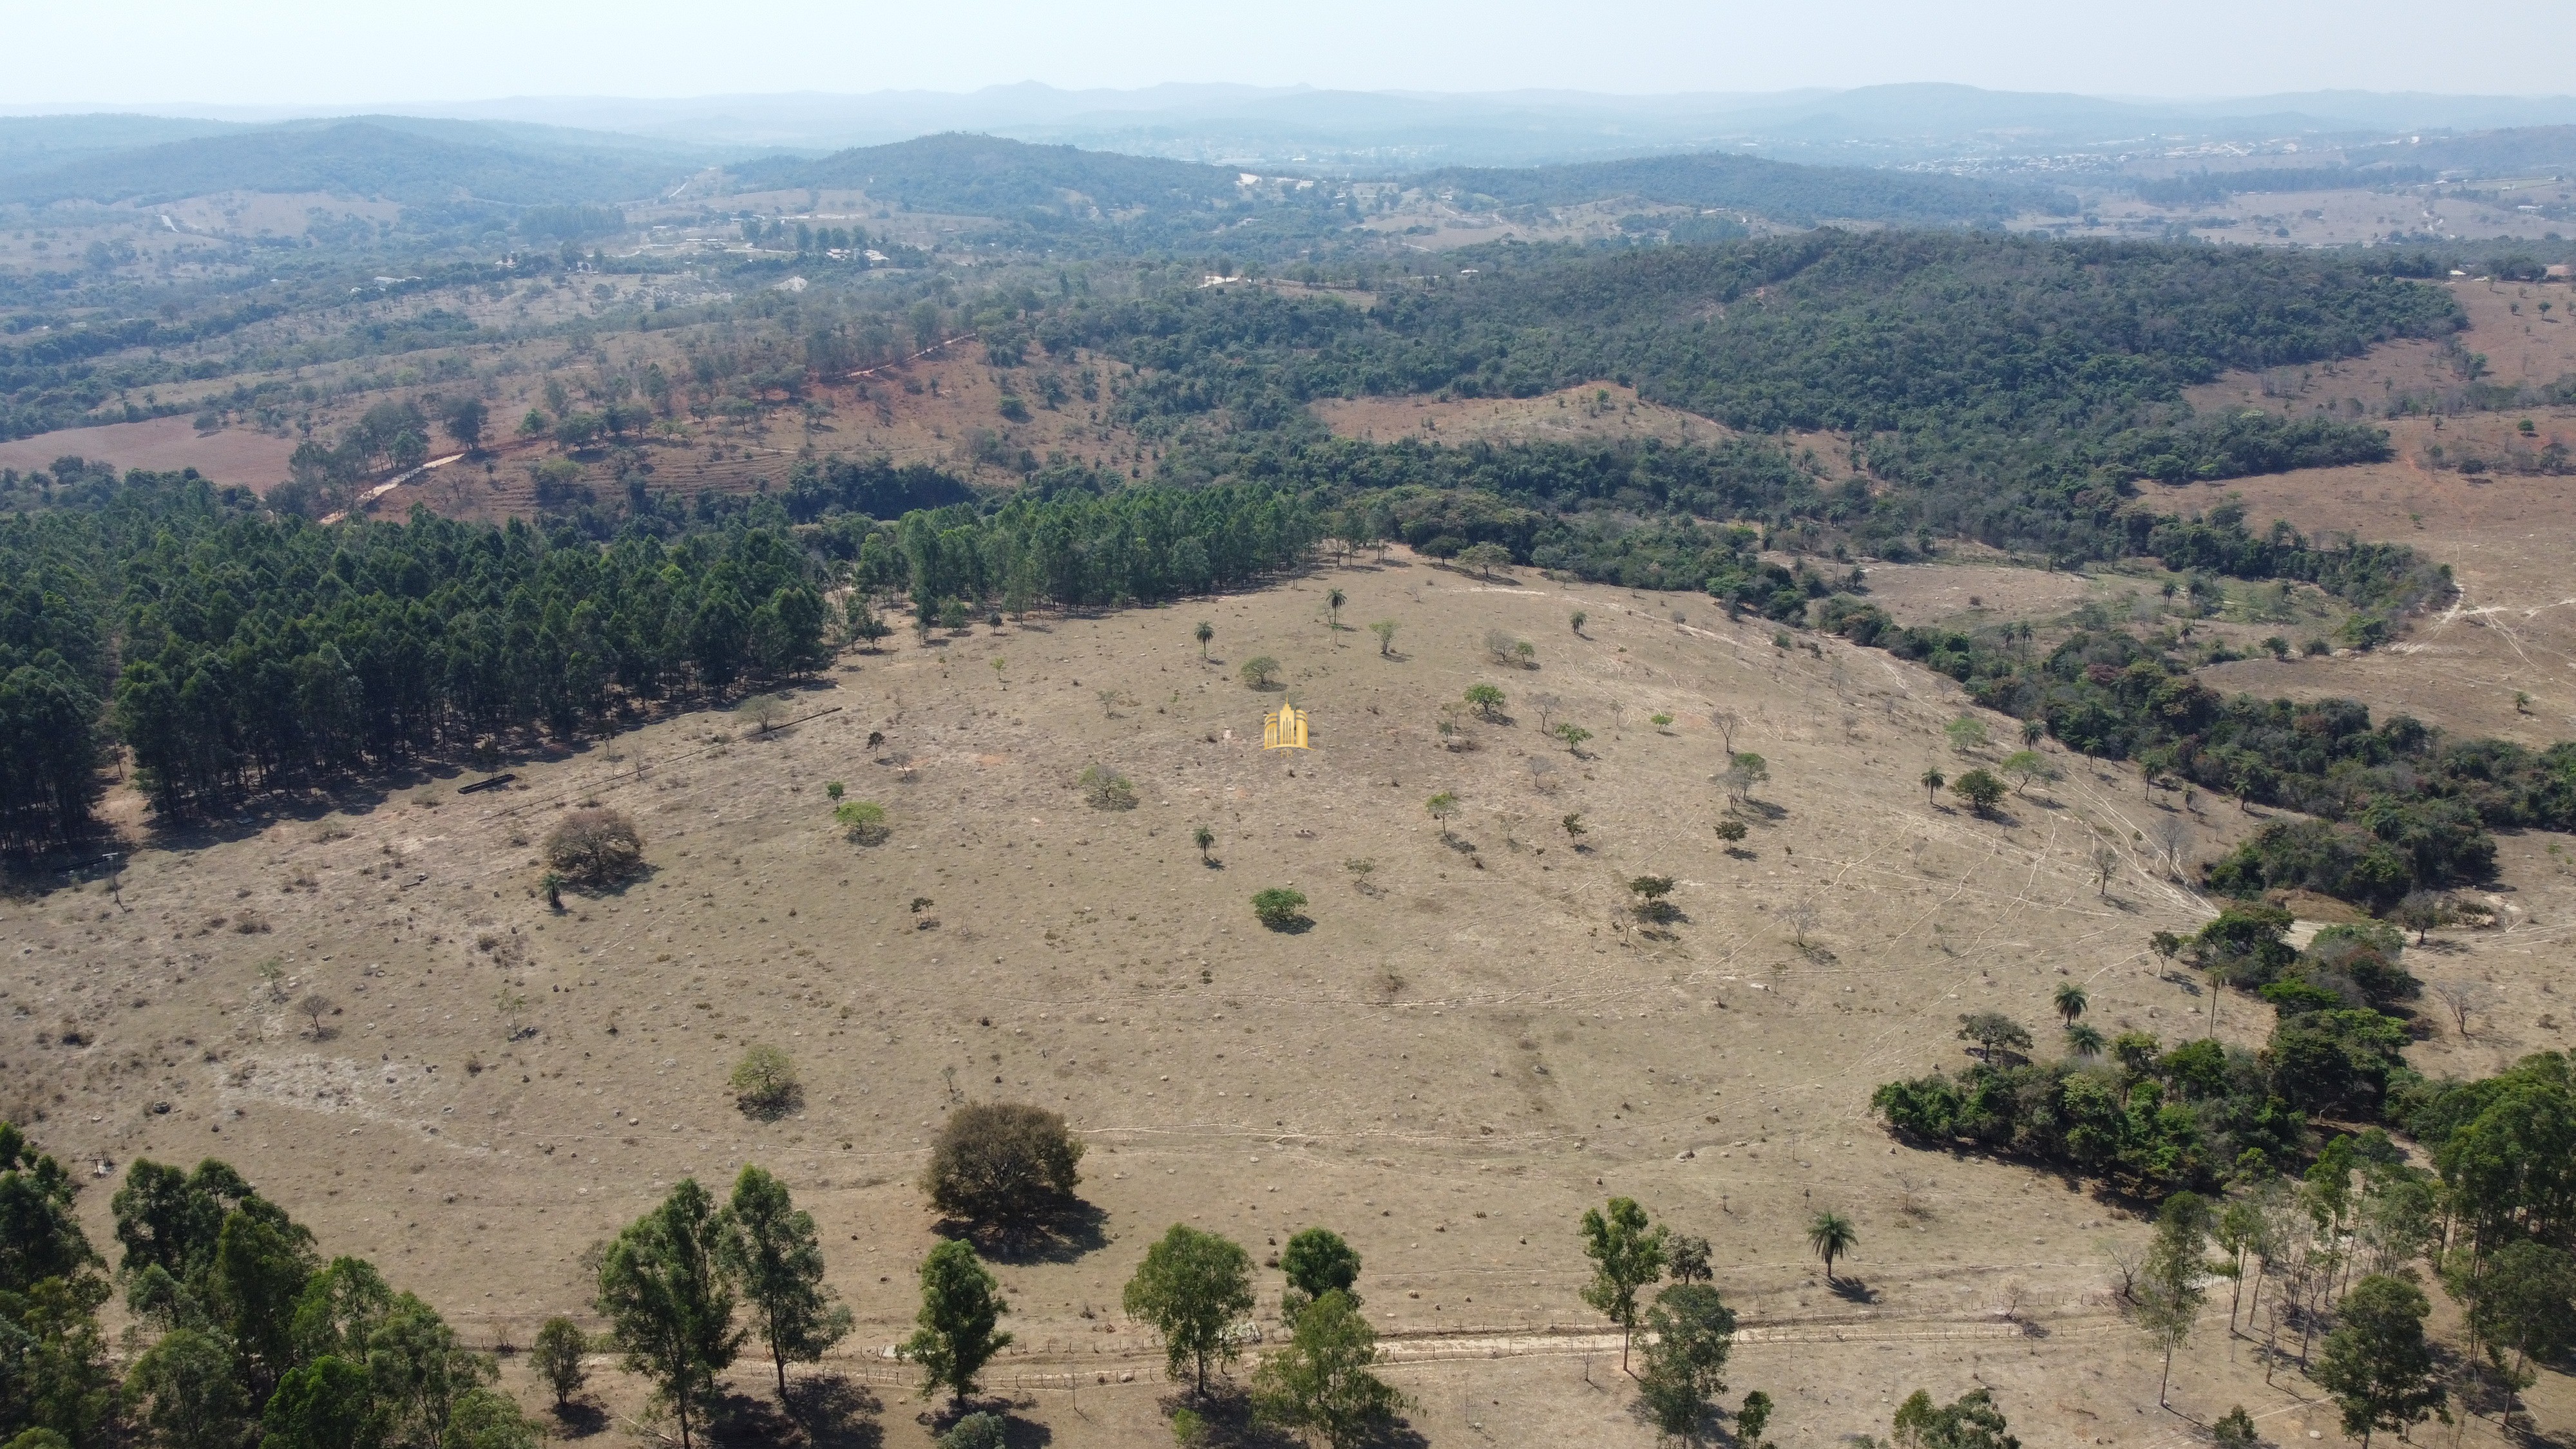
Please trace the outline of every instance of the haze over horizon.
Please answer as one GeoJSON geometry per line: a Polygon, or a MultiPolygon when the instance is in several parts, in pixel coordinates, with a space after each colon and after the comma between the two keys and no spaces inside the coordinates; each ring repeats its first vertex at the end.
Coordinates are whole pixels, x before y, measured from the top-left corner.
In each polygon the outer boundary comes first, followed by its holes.
{"type": "Polygon", "coordinates": [[[2564,24],[2563,8],[2540,0],[2504,0],[2471,28],[2426,28],[2420,9],[2386,0],[2244,6],[2193,0],[2161,8],[2149,25],[2112,12],[2080,21],[2030,0],[1924,7],[1846,0],[1797,9],[1639,0],[1572,25],[1561,10],[1510,0],[1477,10],[1325,0],[1296,14],[1225,13],[1156,0],[1076,11],[1005,0],[924,9],[795,6],[734,26],[661,0],[613,7],[589,0],[537,9],[463,0],[426,26],[412,17],[286,0],[217,8],[148,0],[113,12],[27,8],[11,20],[18,64],[0,109],[208,107],[407,109],[537,97],[703,98],[910,91],[956,94],[1031,81],[1071,90],[1130,90],[1176,82],[1484,96],[1536,89],[1618,96],[1769,96],[1930,80],[2004,90],[2192,101],[2353,90],[2487,96],[2564,95],[2571,89],[2546,47],[2498,42],[2564,24]]]}

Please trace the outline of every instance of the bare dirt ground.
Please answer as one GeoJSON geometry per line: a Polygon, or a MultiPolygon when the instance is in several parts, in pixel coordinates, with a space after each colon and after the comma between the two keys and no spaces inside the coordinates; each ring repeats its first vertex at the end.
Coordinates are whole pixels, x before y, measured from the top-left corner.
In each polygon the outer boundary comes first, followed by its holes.
{"type": "MultiPolygon", "coordinates": [[[[142,845],[114,902],[95,885],[0,902],[11,1111],[77,1163],[225,1156],[339,1251],[367,1254],[483,1340],[523,1343],[548,1313],[587,1314],[578,1255],[688,1173],[720,1181],[751,1160],[781,1172],[816,1215],[861,1329],[826,1369],[872,1385],[860,1428],[920,1445],[919,1401],[881,1350],[906,1332],[932,1223],[911,1183],[941,1113],[962,1099],[1031,1099],[1067,1112],[1092,1143],[1082,1194],[1096,1212],[1056,1249],[1002,1264],[1019,1343],[995,1374],[1057,1445],[1145,1443],[1166,1390],[1149,1342],[1114,1307],[1145,1241],[1179,1218],[1231,1234],[1260,1256],[1303,1225],[1334,1225],[1365,1254],[1368,1311],[1410,1361],[1397,1372],[1432,1443],[1651,1444],[1608,1355],[1580,1301],[1576,1214],[1614,1192],[1716,1242],[1720,1284],[1752,1329],[1732,1381],[1781,1396],[1783,1445],[1884,1430],[1894,1399],[1993,1382],[2025,1443],[2182,1444],[2188,1424],[2155,1408],[2155,1363],[2108,1309],[2106,1247],[2144,1238],[2132,1214],[2048,1173],[1896,1147],[1864,1111],[1877,1082],[1962,1060],[1956,1017],[1992,1007],[2044,1028],[2057,984],[2084,983],[2104,1030],[2201,1031],[2209,1000],[2158,975],[2147,933],[2192,928],[2211,908],[2154,869],[2133,837],[2154,811],[2132,772],[2084,763],[1987,822],[1927,803],[1915,782],[1961,704],[1948,681],[1827,639],[1815,655],[1670,599],[1524,577],[1491,587],[1399,557],[1249,594],[853,653],[796,705],[831,712],[760,740],[730,715],[690,713],[570,754],[516,761],[519,789],[465,797],[445,770],[383,794],[142,845]],[[551,915],[535,893],[534,842],[561,809],[592,798],[633,813],[648,839],[649,878],[551,915]],[[1736,709],[1773,776],[1743,856],[1723,849],[1711,705],[1736,709]],[[723,1078],[748,1042],[783,1046],[803,1070],[803,1109],[771,1124],[735,1112],[723,1078]],[[1312,753],[1262,755],[1259,717],[1284,696],[1245,688],[1234,666],[1266,652],[1314,722],[1312,753]],[[1855,1218],[1863,1245],[1836,1291],[1803,1253],[1800,1224],[1827,1205],[1855,1218]],[[1688,919],[1657,940],[1626,917],[1624,879],[1669,873],[1688,919]],[[892,839],[860,848],[830,826],[824,782],[889,806],[892,839]],[[1265,932],[1245,902],[1272,884],[1306,892],[1311,930],[1265,932]],[[1137,781],[1134,811],[1092,811],[1071,784],[1093,762],[1137,781]],[[1504,688],[1508,723],[1441,712],[1477,681],[1504,688]],[[1479,641],[1496,627],[1537,644],[1536,671],[1491,664],[1479,641]],[[1446,789],[1466,802],[1448,844],[1422,802],[1446,789]],[[339,1005],[320,1037],[289,1003],[317,989],[339,1005]],[[1580,758],[1539,732],[1558,719],[1596,731],[1580,758]],[[2107,896],[2086,864],[2097,840],[2124,853],[2107,896]],[[1391,657],[1356,625],[1398,621],[1391,657]],[[1214,869],[1189,844],[1198,823],[1217,832],[1214,869]],[[1188,637],[1201,618],[1217,628],[1209,664],[1188,637]],[[1351,596],[1329,631],[1325,585],[1351,596]],[[1478,747],[1443,749],[1444,718],[1478,747]]],[[[2424,971],[2491,974],[2506,1003],[2472,1042],[2440,1027],[2417,1051],[2428,1069],[2483,1069],[2565,1038],[2548,1009],[2576,883],[2534,838],[2505,841],[2506,924],[2409,956],[2424,971]]],[[[2175,1405],[2204,1422],[2242,1400],[2284,1439],[2325,1421],[2224,1338],[2215,1312],[2176,1370],[2175,1405]]],[[[2192,824],[2204,855],[2261,821],[2208,801],[2192,824]]],[[[2241,997],[2223,1005],[2220,1034],[2252,1042],[2267,1014],[2241,997]]],[[[2536,1391],[2545,1423],[2569,1407],[2555,1378],[2536,1391]]],[[[81,1206],[105,1241],[108,1179],[81,1206]]]]}
{"type": "Polygon", "coordinates": [[[112,462],[121,469],[174,470],[191,466],[215,482],[244,484],[262,488],[283,480],[296,440],[236,427],[200,434],[187,416],[58,431],[0,443],[0,467],[31,471],[48,468],[65,454],[112,462]]]}
{"type": "Polygon", "coordinates": [[[1526,399],[1455,399],[1436,401],[1427,397],[1376,397],[1326,400],[1312,405],[1312,411],[1338,436],[1383,442],[1409,436],[1451,444],[1479,441],[1522,443],[1597,439],[1658,440],[1670,443],[1711,443],[1733,435],[1732,430],[1698,415],[1640,400],[1633,388],[1601,380],[1526,399]]]}

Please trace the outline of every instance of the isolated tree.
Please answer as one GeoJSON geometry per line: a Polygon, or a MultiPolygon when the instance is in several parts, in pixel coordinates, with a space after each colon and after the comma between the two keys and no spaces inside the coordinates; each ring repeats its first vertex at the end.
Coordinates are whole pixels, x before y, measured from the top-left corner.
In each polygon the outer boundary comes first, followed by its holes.
{"type": "Polygon", "coordinates": [[[921,1184],[935,1210],[975,1225],[1007,1230],[1026,1226],[1056,1211],[1073,1198],[1084,1145],[1058,1113],[1027,1103],[972,1103],[952,1110],[943,1124],[921,1184]]]}
{"type": "Polygon", "coordinates": [[[1919,783],[1925,788],[1927,796],[1927,807],[1935,803],[1937,791],[1947,782],[1943,774],[1938,768],[1927,768],[1919,778],[1919,783]]]}
{"type": "Polygon", "coordinates": [[[786,1396],[785,1363],[814,1362],[852,1330],[852,1313],[823,1282],[825,1267],[812,1215],[794,1208],[786,1185],[760,1167],[746,1166],[738,1177],[722,1219],[721,1260],[752,1314],[754,1330],[771,1351],[779,1395],[786,1396]]]}
{"type": "Polygon", "coordinates": [[[586,1384],[587,1374],[584,1360],[589,1348],[587,1337],[571,1319],[559,1315],[548,1319],[536,1333],[531,1352],[531,1365],[539,1379],[553,1392],[557,1409],[566,1408],[586,1384]]]}
{"type": "Polygon", "coordinates": [[[756,1044],[748,1047],[730,1074],[729,1083],[734,1092],[738,1109],[748,1116],[773,1120],[793,1107],[801,1089],[791,1058],[781,1049],[767,1044],[756,1044]]]}
{"type": "Polygon", "coordinates": [[[1987,1011],[1960,1015],[1957,1035],[1959,1039],[1974,1043],[1982,1061],[1989,1065],[1993,1064],[1999,1051],[2025,1051],[2032,1045],[2032,1039],[2028,1029],[2000,1013],[1987,1011]]]}
{"type": "Polygon", "coordinates": [[[1695,1435],[1714,1398],[1726,1390],[1722,1375],[1732,1344],[1737,1319],[1717,1290],[1704,1284],[1684,1283],[1663,1288],[1644,1315],[1649,1338],[1638,1377],[1643,1400],[1662,1433],[1688,1438],[1695,1435]]]}
{"type": "Polygon", "coordinates": [[[2019,793],[2027,794],[2028,786],[2035,780],[2056,780],[2063,774],[2055,765],[2037,751],[2025,749],[2013,752],[2000,763],[1999,770],[2016,780],[2019,793]]]}
{"type": "Polygon", "coordinates": [[[302,997],[296,1004],[295,1011],[310,1021],[314,1040],[321,1040],[325,1034],[324,1019],[338,1009],[334,1000],[327,995],[317,992],[311,992],[302,997]]]}
{"type": "Polygon", "coordinates": [[[737,717],[751,725],[757,733],[767,734],[787,715],[787,702],[779,696],[765,693],[752,695],[738,704],[735,711],[737,717]]]}
{"type": "Polygon", "coordinates": [[[2501,1001],[2501,993],[2483,980],[2442,980],[2432,984],[2428,990],[2454,1018],[2457,1033],[2466,1040],[2472,1033],[2468,1023],[2472,1016],[2490,1013],[2501,1001]]]}
{"type": "Polygon", "coordinates": [[[1211,828],[1203,824],[1195,827],[1192,838],[1193,842],[1201,854],[1203,865],[1214,865],[1210,850],[1216,838],[1211,828]]]}
{"type": "Polygon", "coordinates": [[[1340,1288],[1328,1288],[1294,1315],[1289,1343],[1261,1363],[1253,1377],[1252,1400],[1263,1421],[1317,1434],[1334,1449],[1370,1441],[1404,1407],[1405,1397],[1369,1370],[1376,1361],[1376,1334],[1349,1293],[1340,1288]]]}
{"type": "Polygon", "coordinates": [[[1563,722],[1555,726],[1551,733],[1565,742],[1570,754],[1581,756],[1581,745],[1593,737],[1592,732],[1571,722],[1563,722]]]}
{"type": "Polygon", "coordinates": [[[2212,1442],[2219,1449],[2256,1449],[2260,1442],[2259,1433],[2252,1419],[2240,1403],[2211,1425],[2212,1442]]]}
{"type": "Polygon", "coordinates": [[[642,865],[642,840],[632,821],[619,812],[603,807],[589,807],[570,812],[551,829],[542,844],[546,864],[572,882],[594,887],[612,885],[633,875],[642,865]]]}
{"type": "Polygon", "coordinates": [[[1579,609],[1571,612],[1570,617],[1571,631],[1580,637],[1588,618],[1587,612],[1579,609]]]}
{"type": "Polygon", "coordinates": [[[1741,713],[1732,709],[1718,709],[1710,712],[1708,717],[1711,724],[1720,734],[1724,750],[1731,759],[1735,752],[1736,737],[1745,722],[1741,713]]]}
{"type": "Polygon", "coordinates": [[[1961,774],[1951,785],[1952,791],[1981,815],[1988,813],[2002,800],[2006,792],[2004,784],[1991,773],[1981,768],[1973,768],[1961,774]]]}
{"type": "Polygon", "coordinates": [[[1207,660],[1209,647],[1215,632],[1212,623],[1202,620],[1196,626],[1193,632],[1194,637],[1201,647],[1203,662],[1207,660]]]}
{"type": "Polygon", "coordinates": [[[2097,845],[2091,854],[2091,861],[2096,877],[2097,897],[2107,899],[2108,883],[2117,871],[2121,861],[2120,855],[2108,845],[2097,845]]]}
{"type": "Polygon", "coordinates": [[[2361,1279],[2337,1310],[2338,1325],[2328,1336],[2309,1376],[2336,1399],[2346,1435],[2360,1435],[2366,1448],[2376,1428],[2404,1431],[2425,1418],[2447,1398],[2435,1375],[2435,1360],[2423,1328],[2430,1306],[2420,1289],[2400,1278],[2374,1274],[2361,1279]]]}
{"type": "Polygon", "coordinates": [[[1672,877],[1646,875],[1632,878],[1625,884],[1638,899],[1632,909],[1639,919],[1658,925],[1666,924],[1679,917],[1680,911],[1666,899],[1677,884],[1672,877]]]}
{"type": "Polygon", "coordinates": [[[1128,1316],[1151,1324],[1164,1338],[1170,1377],[1191,1377],[1200,1398],[1206,1395],[1208,1369],[1212,1362],[1231,1362],[1238,1351],[1230,1328],[1254,1306],[1249,1256],[1241,1246],[1221,1236],[1176,1223],[1148,1251],[1143,1262],[1123,1290],[1122,1305],[1128,1316]]]}
{"type": "Polygon", "coordinates": [[[1828,1209],[1819,1212],[1811,1219],[1806,1236],[1808,1247],[1821,1257],[1828,1283],[1835,1281],[1834,1264],[1836,1259],[1855,1250],[1858,1242],[1856,1227],[1836,1211],[1828,1209]]]}
{"type": "Polygon", "coordinates": [[[1302,918],[1302,909],[1308,902],[1304,893],[1288,888],[1273,887],[1255,893],[1251,901],[1255,916],[1266,928],[1276,931],[1284,931],[1295,927],[1302,918]]]}
{"type": "Polygon", "coordinates": [[[1328,610],[1328,629],[1339,631],[1338,616],[1339,609],[1347,602],[1347,596],[1341,588],[1335,587],[1327,590],[1326,599],[1328,610]]]}
{"type": "Polygon", "coordinates": [[[2189,1340],[2206,1295],[2199,1283],[2208,1268],[2203,1259],[2210,1213],[2206,1202],[2195,1194],[2183,1191],[2168,1198],[2160,1211],[2156,1233],[2131,1289],[2132,1306],[2138,1325],[2164,1351],[2159,1393],[2159,1405],[2165,1404],[2173,1352],[2189,1340]]]}
{"type": "Polygon", "coordinates": [[[1505,693],[1493,685],[1480,683],[1469,687],[1464,693],[1463,700],[1481,718],[1490,722],[1497,719],[1505,702],[1505,693]]]}
{"type": "Polygon", "coordinates": [[[1791,928],[1794,944],[1802,948],[1806,945],[1806,936],[1820,921],[1821,911],[1811,899],[1802,898],[1781,909],[1779,915],[1782,922],[1791,928]]]}
{"type": "Polygon", "coordinates": [[[1714,832],[1719,838],[1732,844],[1744,840],[1750,831],[1745,822],[1739,819],[1730,818],[1721,820],[1712,827],[1714,832]]]}
{"type": "Polygon", "coordinates": [[[1582,850],[1581,839],[1589,830],[1580,822],[1583,812],[1577,811],[1568,813],[1561,818],[1561,825],[1568,837],[1571,845],[1578,851],[1582,850]]]}
{"type": "Polygon", "coordinates": [[[2085,1012],[2089,1004],[2089,1000],[2082,986],[2071,981],[2060,985],[2053,994],[2052,1003],[2066,1025],[2071,1027],[2085,1012]]]}
{"type": "Polygon", "coordinates": [[[2171,870],[2178,872],[2182,869],[2184,858],[2194,846],[2194,836],[2190,826],[2176,816],[2161,813],[2149,828],[2150,839],[2161,856],[2166,859],[2171,870]]]}
{"type": "Polygon", "coordinates": [[[1397,622],[1392,620],[1381,620],[1368,625],[1370,630],[1378,639],[1381,657],[1391,657],[1392,641],[1396,634],[1398,627],[1397,622]]]}
{"type": "Polygon", "coordinates": [[[883,806],[875,802],[862,800],[844,800],[834,807],[834,820],[844,828],[845,838],[856,844],[873,845],[881,843],[890,836],[887,812],[883,806]]]}
{"type": "Polygon", "coordinates": [[[1256,689],[1267,688],[1281,669],[1278,660],[1265,655],[1247,660],[1240,668],[1240,676],[1249,687],[1256,689]]]}
{"type": "Polygon", "coordinates": [[[1353,1304],[1360,1302],[1353,1288],[1361,1268],[1361,1257],[1338,1233],[1316,1226],[1293,1235],[1280,1253],[1280,1265],[1290,1292],[1301,1296],[1304,1301],[1320,1300],[1326,1292],[1339,1291],[1349,1295],[1353,1304]]]}
{"type": "Polygon", "coordinates": [[[609,1334],[624,1356],[628,1370],[645,1376],[679,1423],[683,1449],[692,1443],[692,1426],[717,1399],[717,1380],[735,1359],[744,1333],[732,1326],[734,1298],[725,1285],[718,1257],[718,1212],[713,1201],[694,1178],[684,1178],[658,1207],[629,1225],[603,1250],[598,1271],[596,1309],[609,1323],[609,1334]]]}
{"type": "Polygon", "coordinates": [[[1666,1262],[1667,1234],[1663,1227],[1651,1224],[1644,1209],[1631,1198],[1614,1197],[1604,1209],[1587,1209],[1580,1222],[1585,1254],[1594,1263],[1594,1275],[1582,1290],[1583,1301],[1619,1325],[1623,1333],[1622,1371],[1626,1370],[1638,1314],[1638,1292],[1662,1277],[1666,1262]]]}
{"type": "Polygon", "coordinates": [[[1013,1341],[1010,1333],[997,1331],[998,1319],[1009,1310],[996,1281],[967,1242],[949,1239],[933,1247],[920,1272],[922,1304],[916,1318],[918,1329],[902,1346],[902,1357],[923,1367],[925,1398],[947,1386],[954,1402],[961,1405],[976,1389],[976,1378],[985,1364],[1013,1341]]]}
{"type": "Polygon", "coordinates": [[[1982,721],[1971,715],[1961,714],[1944,725],[1943,733],[1955,752],[1965,753],[1984,746],[1988,739],[1988,733],[1982,721]]]}

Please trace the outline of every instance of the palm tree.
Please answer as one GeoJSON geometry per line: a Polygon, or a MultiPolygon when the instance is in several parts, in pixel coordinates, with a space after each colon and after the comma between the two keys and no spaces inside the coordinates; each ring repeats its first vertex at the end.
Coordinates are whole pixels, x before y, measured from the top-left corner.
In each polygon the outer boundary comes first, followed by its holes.
{"type": "Polygon", "coordinates": [[[1192,837],[1195,844],[1201,852],[1203,863],[1211,863],[1208,853],[1215,839],[1213,831],[1205,825],[1200,825],[1195,830],[1192,837]]]}
{"type": "Polygon", "coordinates": [[[1337,587],[1328,590],[1326,602],[1328,606],[1329,628],[1338,631],[1338,611],[1346,602],[1346,594],[1337,587]]]}
{"type": "Polygon", "coordinates": [[[1927,791],[1927,805],[1934,803],[1937,791],[1946,783],[1945,776],[1936,768],[1928,768],[1922,775],[1919,781],[1927,791]]]}
{"type": "Polygon", "coordinates": [[[1195,628],[1194,637],[1201,646],[1203,662],[1207,659],[1208,647],[1215,632],[1211,623],[1202,620],[1195,628]]]}
{"type": "Polygon", "coordinates": [[[2060,985],[2054,994],[2053,1003],[2068,1027],[2072,1027],[2078,1018],[2083,1015],[2089,1003],[2086,994],[2080,985],[2070,982],[2060,985]]]}
{"type": "Polygon", "coordinates": [[[1828,1209],[1818,1213],[1811,1222],[1807,1235],[1807,1244],[1822,1258],[1828,1283],[1835,1281],[1833,1266],[1836,1258],[1855,1249],[1857,1245],[1857,1233],[1852,1223],[1835,1211],[1828,1209]]]}
{"type": "Polygon", "coordinates": [[[2099,1030],[2088,1025],[2072,1024],[2065,1029],[2064,1035],[2068,1051],[2076,1056],[2093,1057],[2100,1055],[2105,1045],[2104,1038],[2099,1030]]]}

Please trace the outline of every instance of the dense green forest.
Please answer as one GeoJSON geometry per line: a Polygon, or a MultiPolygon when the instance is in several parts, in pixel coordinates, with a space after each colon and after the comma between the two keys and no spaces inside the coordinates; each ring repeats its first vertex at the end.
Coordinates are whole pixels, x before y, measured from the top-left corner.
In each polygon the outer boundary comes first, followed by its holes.
{"type": "Polygon", "coordinates": [[[2065,216],[2077,210],[2076,197],[2055,188],[1879,169],[1813,167],[1727,153],[1702,153],[1522,168],[1444,168],[1407,177],[1406,183],[1457,197],[1462,205],[1484,209],[1550,208],[1621,198],[1656,204],[1754,212],[1789,224],[1808,225],[1827,219],[1924,226],[2003,221],[2026,211],[2065,216]]]}
{"type": "Polygon", "coordinates": [[[2224,371],[2349,357],[2382,340],[2447,334],[2460,320],[2447,295],[2347,258],[2189,246],[2071,243],[1967,233],[1821,231],[1782,239],[1608,253],[1504,246],[1477,254],[1478,274],[1389,290],[1367,311],[1331,299],[1228,289],[1170,292],[1106,306],[1054,309],[1035,324],[1047,348],[1093,347],[1145,370],[1120,396],[1120,414],[1148,433],[1222,419],[1228,435],[1166,466],[1212,473],[1284,444],[1245,434],[1294,435],[1311,399],[1384,393],[1524,397],[1602,377],[1634,384],[1642,395],[1751,431],[1833,428],[1859,437],[1851,464],[1898,488],[1856,492],[1835,522],[1856,545],[1881,554],[1925,531],[2084,560],[2128,551],[2118,513],[2136,478],[2206,479],[2387,456],[2378,430],[2344,421],[2190,418],[2181,390],[2224,371]]]}
{"type": "Polygon", "coordinates": [[[27,1449],[117,1442],[128,1429],[159,1442],[217,1445],[250,1439],[291,1449],[367,1444],[387,1449],[535,1449],[540,1435],[508,1394],[491,1386],[499,1375],[492,1356],[471,1351],[433,1308],[412,1293],[395,1290],[370,1262],[346,1255],[323,1260],[313,1233],[222,1161],[207,1159],[191,1171],[138,1158],[110,1203],[119,1255],[112,1277],[80,1224],[72,1176],[57,1159],[36,1150],[13,1124],[0,1125],[0,1420],[27,1449]],[[120,1285],[130,1320],[127,1358],[116,1363],[97,1313],[120,1285]]]}

